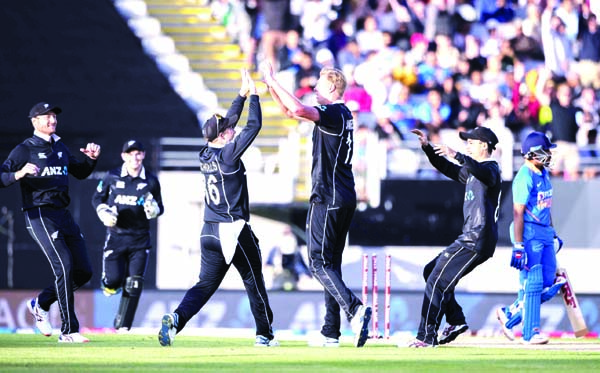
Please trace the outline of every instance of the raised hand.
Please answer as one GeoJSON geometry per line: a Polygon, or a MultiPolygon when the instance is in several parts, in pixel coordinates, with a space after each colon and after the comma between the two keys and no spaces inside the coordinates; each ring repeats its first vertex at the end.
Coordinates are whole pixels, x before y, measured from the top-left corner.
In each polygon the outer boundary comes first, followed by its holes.
{"type": "Polygon", "coordinates": [[[418,136],[420,142],[422,146],[424,146],[428,145],[429,141],[428,143],[427,135],[422,132],[422,131],[418,129],[414,129],[410,132],[418,136]]]}
{"type": "Polygon", "coordinates": [[[241,76],[241,85],[239,93],[240,96],[246,96],[249,92],[250,88],[248,80],[248,72],[245,68],[240,70],[241,76]]]}
{"type": "Polygon", "coordinates": [[[256,85],[251,75],[247,70],[243,70],[243,75],[247,82],[248,87],[250,95],[255,95],[257,94],[257,90],[256,85]]]}
{"type": "Polygon", "coordinates": [[[262,61],[259,66],[259,70],[262,74],[263,76],[263,80],[267,86],[271,86],[272,83],[274,79],[273,73],[273,69],[271,65],[268,61],[262,61]]]}
{"type": "Polygon", "coordinates": [[[93,143],[88,143],[85,149],[80,147],[80,151],[90,158],[94,160],[98,158],[100,154],[101,150],[101,149],[100,145],[93,143]]]}

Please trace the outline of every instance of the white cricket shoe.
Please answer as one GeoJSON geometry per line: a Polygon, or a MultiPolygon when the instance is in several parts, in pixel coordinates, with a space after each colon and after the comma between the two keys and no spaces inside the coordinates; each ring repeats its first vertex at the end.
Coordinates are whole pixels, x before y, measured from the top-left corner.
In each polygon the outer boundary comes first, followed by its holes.
{"type": "Polygon", "coordinates": [[[314,337],[310,338],[308,341],[308,346],[313,347],[319,347],[336,348],[340,346],[340,344],[339,339],[335,338],[327,337],[320,333],[314,337]]]}
{"type": "Polygon", "coordinates": [[[529,341],[527,341],[523,339],[522,343],[526,345],[538,345],[547,344],[549,341],[548,337],[542,335],[538,333],[537,333],[533,335],[529,341]]]}
{"type": "Polygon", "coordinates": [[[79,333],[72,333],[68,334],[61,334],[58,339],[59,344],[60,343],[86,343],[90,342],[90,340],[79,333]]]}
{"type": "Polygon", "coordinates": [[[368,328],[371,317],[372,310],[370,306],[361,305],[351,320],[351,328],[355,335],[354,342],[355,347],[362,347],[366,342],[368,338],[368,328]]]}
{"type": "Polygon", "coordinates": [[[511,341],[515,341],[515,336],[512,330],[506,326],[507,322],[508,322],[508,318],[504,309],[504,307],[498,307],[496,310],[496,315],[499,322],[501,326],[503,333],[506,337],[508,339],[511,341]]]}
{"type": "Polygon", "coordinates": [[[261,335],[257,335],[255,341],[255,347],[278,347],[280,346],[279,342],[275,339],[270,339],[270,340],[266,337],[261,335]]]}
{"type": "Polygon", "coordinates": [[[52,327],[49,320],[49,315],[48,311],[43,310],[39,305],[37,297],[27,302],[27,307],[30,312],[33,316],[35,320],[35,324],[40,333],[46,336],[52,336],[52,327]]]}

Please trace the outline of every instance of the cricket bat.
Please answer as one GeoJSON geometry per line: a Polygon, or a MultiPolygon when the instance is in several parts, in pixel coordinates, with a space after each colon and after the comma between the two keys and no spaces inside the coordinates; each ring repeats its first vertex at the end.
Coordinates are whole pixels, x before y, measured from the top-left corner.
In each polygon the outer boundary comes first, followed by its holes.
{"type": "Polygon", "coordinates": [[[561,289],[561,294],[567,311],[567,315],[576,337],[582,337],[588,334],[588,329],[580,307],[565,268],[563,267],[557,267],[557,275],[562,275],[566,280],[566,282],[561,289]]]}

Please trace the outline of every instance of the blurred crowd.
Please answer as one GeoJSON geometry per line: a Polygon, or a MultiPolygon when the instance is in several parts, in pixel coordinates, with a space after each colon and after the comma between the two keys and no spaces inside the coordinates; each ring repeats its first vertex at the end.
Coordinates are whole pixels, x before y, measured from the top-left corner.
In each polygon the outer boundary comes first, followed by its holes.
{"type": "MultiPolygon", "coordinates": [[[[244,51],[249,68],[256,68],[256,61],[268,59],[300,99],[309,99],[322,66],[336,66],[345,72],[348,82],[345,99],[357,119],[357,142],[369,143],[371,137],[376,137],[379,149],[384,142],[388,158],[402,157],[405,172],[407,152],[402,152],[413,140],[409,130],[416,128],[426,130],[433,142],[456,142],[456,131],[470,130],[478,126],[491,127],[500,139],[500,149],[506,158],[505,178],[512,179],[512,156],[520,141],[532,130],[546,132],[556,144],[554,175],[570,180],[596,177],[600,172],[581,158],[596,157],[599,142],[596,135],[600,121],[600,36],[597,19],[600,14],[600,1],[586,0],[212,0],[211,5],[214,17],[222,22],[244,51]]],[[[392,165],[386,172],[394,172],[392,165]]]]}

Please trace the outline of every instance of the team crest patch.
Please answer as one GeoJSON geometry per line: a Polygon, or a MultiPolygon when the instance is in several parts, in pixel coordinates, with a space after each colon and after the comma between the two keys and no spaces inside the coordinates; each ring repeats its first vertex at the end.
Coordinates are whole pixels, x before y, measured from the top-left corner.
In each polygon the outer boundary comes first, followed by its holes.
{"type": "Polygon", "coordinates": [[[47,155],[46,157],[45,153],[38,153],[38,158],[41,159],[47,159],[47,155]]]}
{"type": "Polygon", "coordinates": [[[115,188],[119,188],[121,189],[125,188],[125,183],[122,181],[117,181],[115,185],[117,187],[115,188]]]}
{"type": "Polygon", "coordinates": [[[136,187],[136,190],[141,190],[147,186],[147,183],[138,183],[136,187]]]}
{"type": "Polygon", "coordinates": [[[61,159],[63,154],[62,152],[58,152],[57,154],[59,159],[61,159]]]}

